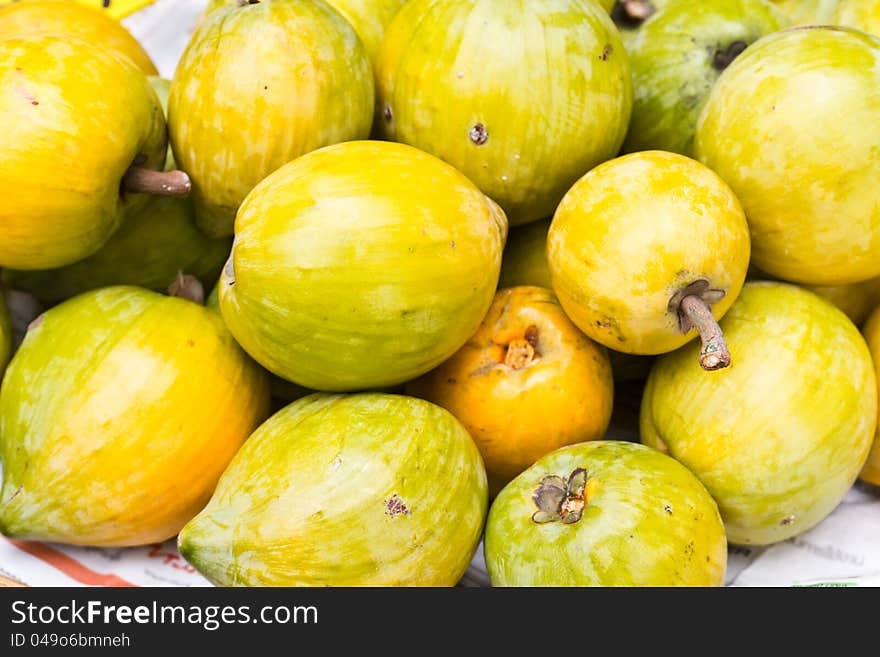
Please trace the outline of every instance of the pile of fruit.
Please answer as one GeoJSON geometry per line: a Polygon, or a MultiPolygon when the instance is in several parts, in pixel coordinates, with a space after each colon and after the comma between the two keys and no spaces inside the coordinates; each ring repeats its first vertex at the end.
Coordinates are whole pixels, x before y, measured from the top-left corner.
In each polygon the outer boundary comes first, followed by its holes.
{"type": "Polygon", "coordinates": [[[181,554],[216,585],[448,586],[458,583],[481,543],[493,586],[718,586],[724,582],[728,545],[766,546],[801,534],[827,517],[858,478],[880,486],[880,446],[876,446],[880,352],[880,36],[880,0],[215,0],[208,5],[170,81],[159,79],[147,53],[119,23],[83,2],[23,0],[0,7],[0,277],[9,297],[26,293],[44,310],[16,340],[0,296],[0,530],[5,536],[101,547],[145,545],[177,536],[181,554]],[[618,390],[635,382],[640,397],[638,442],[607,438],[618,390]]]}

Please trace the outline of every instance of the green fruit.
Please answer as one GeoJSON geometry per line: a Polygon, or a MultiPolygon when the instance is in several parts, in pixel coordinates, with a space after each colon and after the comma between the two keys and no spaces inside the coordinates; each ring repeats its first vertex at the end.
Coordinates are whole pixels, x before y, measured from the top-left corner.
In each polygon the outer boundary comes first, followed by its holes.
{"type": "Polygon", "coordinates": [[[340,14],[322,0],[309,1],[265,0],[209,14],[195,31],[176,69],[169,99],[169,131],[175,158],[191,176],[199,226],[212,237],[232,235],[237,208],[255,185],[277,168],[305,153],[330,144],[369,136],[374,105],[373,78],[368,56],[354,30],[340,14]]]}
{"type": "Polygon", "coordinates": [[[12,351],[12,330],[10,317],[3,294],[0,292],[0,380],[2,380],[2,376],[6,365],[11,357],[12,351]]]}
{"type": "Polygon", "coordinates": [[[858,31],[839,27],[792,28],[767,36],[751,46],[726,70],[713,89],[698,122],[695,149],[697,157],[715,171],[732,187],[748,216],[755,265],[772,276],[794,282],[825,286],[855,283],[880,275],[880,188],[876,185],[880,172],[880,39],[858,31]]]}
{"type": "Polygon", "coordinates": [[[207,502],[220,475],[246,438],[268,414],[269,392],[265,376],[242,352],[216,314],[192,302],[133,287],[117,286],[86,293],[51,309],[33,323],[7,369],[0,395],[0,417],[3,482],[0,492],[0,530],[7,536],[93,546],[146,545],[172,538],[207,502]]]}
{"type": "MultiPolygon", "coordinates": [[[[121,225],[97,253],[73,264],[56,269],[34,271],[4,270],[1,279],[11,287],[31,294],[46,304],[54,304],[86,291],[113,285],[131,285],[164,292],[180,271],[195,276],[207,286],[215,282],[230,251],[231,238],[212,239],[205,236],[196,226],[192,201],[188,198],[153,196],[125,210],[121,225]]],[[[165,109],[170,82],[154,76],[149,80],[165,109]]],[[[173,171],[176,167],[170,149],[165,171],[173,171]]]]}
{"type": "Polygon", "coordinates": [[[428,402],[404,396],[371,393],[348,396],[316,394],[297,401],[269,418],[250,438],[226,470],[209,505],[180,532],[179,545],[183,556],[211,581],[222,586],[452,586],[462,577],[478,545],[488,504],[486,476],[478,451],[464,427],[448,412],[428,402]]]}
{"type": "Polygon", "coordinates": [[[627,58],[618,33],[606,12],[591,0],[410,0],[390,24],[378,58],[377,70],[380,131],[388,138],[412,145],[437,156],[459,169],[505,209],[512,226],[548,217],[571,184],[593,166],[616,155],[623,140],[630,116],[632,89],[627,58]]]}
{"type": "MultiPolygon", "coordinates": [[[[835,10],[842,0],[769,0],[792,19],[795,25],[819,25],[828,24],[832,21],[835,10]]],[[[866,0],[855,0],[860,3],[866,0]]]]}
{"type": "Polygon", "coordinates": [[[130,207],[147,201],[144,194],[122,193],[124,175],[136,161],[145,169],[162,169],[166,148],[165,126],[159,101],[142,71],[122,57],[75,39],[39,35],[28,39],[0,40],[0,199],[0,268],[43,269],[67,265],[95,253],[109,239],[130,207]]]}
{"type": "Polygon", "coordinates": [[[727,557],[725,534],[717,506],[701,483],[685,467],[668,457],[632,442],[598,441],[564,447],[545,456],[507,485],[491,505],[486,527],[485,559],[493,586],[719,586],[723,583],[727,557]]]}
{"type": "Polygon", "coordinates": [[[503,212],[453,167],[408,146],[388,142],[360,141],[330,146],[302,157],[278,170],[257,186],[244,202],[237,218],[235,244],[220,285],[220,305],[225,322],[240,343],[259,363],[282,378],[316,390],[348,391],[400,384],[427,372],[457,351],[476,330],[493,300],[507,228],[503,212]]]}
{"type": "Polygon", "coordinates": [[[730,62],[749,45],[763,36],[787,26],[789,22],[783,14],[763,0],[714,0],[710,2],[694,2],[690,0],[674,0],[650,17],[633,35],[626,45],[633,77],[634,97],[631,123],[623,149],[628,152],[656,149],[691,155],[697,119],[713,85],[730,62]]]}
{"type": "Polygon", "coordinates": [[[812,293],[792,285],[768,282],[748,283],[721,323],[735,366],[707,376],[696,363],[696,344],[659,358],[647,382],[641,409],[641,441],[679,460],[700,479],[718,503],[731,543],[763,546],[787,539],[813,527],[835,508],[856,479],[868,455],[877,420],[877,390],[870,352],[856,326],[839,310],[812,293]]]}
{"type": "Polygon", "coordinates": [[[546,242],[551,220],[548,218],[511,229],[503,254],[499,288],[519,286],[536,286],[552,289],[549,267],[546,252],[546,242]]]}

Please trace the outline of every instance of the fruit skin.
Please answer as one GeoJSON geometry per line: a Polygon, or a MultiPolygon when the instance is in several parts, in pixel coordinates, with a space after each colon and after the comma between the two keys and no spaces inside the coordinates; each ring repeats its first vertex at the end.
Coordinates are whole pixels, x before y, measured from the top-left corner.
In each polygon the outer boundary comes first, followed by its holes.
{"type": "Polygon", "coordinates": [[[725,532],[715,503],[700,482],[677,461],[637,444],[617,441],[595,441],[562,448],[547,455],[511,482],[492,503],[486,527],[485,557],[492,586],[718,586],[723,583],[727,557],[725,532]],[[569,525],[559,521],[538,524],[531,518],[537,507],[532,497],[545,476],[555,475],[567,478],[577,467],[586,469],[588,498],[581,519],[569,525]]]}
{"type": "Polygon", "coordinates": [[[750,221],[754,265],[772,276],[794,282],[826,286],[858,282],[880,275],[880,202],[875,182],[880,174],[880,93],[880,39],[847,28],[819,27],[784,30],[758,41],[732,63],[714,87],[698,122],[695,150],[699,159],[719,174],[736,192],[750,221]]]}
{"type": "Polygon", "coordinates": [[[408,143],[437,156],[458,168],[504,209],[512,226],[548,217],[571,184],[588,169],[618,153],[630,118],[632,88],[627,58],[618,33],[607,13],[590,0],[410,0],[391,22],[378,57],[378,128],[387,139],[408,143]],[[487,57],[486,44],[504,44],[487,57]]]}
{"type": "Polygon", "coordinates": [[[715,64],[716,54],[726,53],[733,43],[751,44],[761,37],[786,27],[789,22],[783,14],[763,0],[715,0],[709,3],[695,3],[690,0],[677,0],[669,3],[641,26],[626,44],[633,80],[634,95],[632,117],[623,150],[629,152],[656,149],[692,156],[694,132],[700,111],[723,69],[715,64]]]}
{"type": "Polygon", "coordinates": [[[3,485],[0,494],[0,529],[7,536],[93,546],[145,545],[169,539],[206,504],[223,469],[253,429],[266,417],[269,400],[267,380],[236,344],[216,314],[194,303],[132,287],[119,286],[86,293],[47,311],[31,328],[7,369],[0,394],[0,425],[2,432],[3,485]]]}
{"type": "Polygon", "coordinates": [[[0,40],[15,38],[32,38],[37,35],[47,35],[77,39],[91,44],[96,48],[112,50],[124,56],[146,75],[158,75],[157,70],[147,53],[131,33],[116,20],[93,8],[66,0],[27,0],[0,7],[0,40]]]}
{"type": "Polygon", "coordinates": [[[809,290],[829,301],[844,312],[857,326],[861,326],[866,320],[873,309],[880,305],[880,277],[858,283],[842,286],[804,286],[809,290]]]}
{"type": "Polygon", "coordinates": [[[490,495],[495,495],[511,480],[545,454],[565,445],[603,438],[609,424],[613,402],[613,384],[610,363],[605,349],[588,339],[567,318],[550,289],[531,286],[500,289],[478,330],[458,352],[437,368],[407,385],[406,392],[444,407],[463,422],[479,448],[485,464],[490,485],[490,495]],[[535,341],[533,359],[513,366],[507,364],[508,345],[519,345],[530,337],[535,341]]]}
{"type": "Polygon", "coordinates": [[[836,25],[851,27],[870,33],[876,36],[880,36],[880,0],[841,0],[831,17],[830,22],[836,25]]]}
{"type": "Polygon", "coordinates": [[[641,407],[641,441],[678,459],[701,480],[718,504],[731,544],[769,545],[802,533],[829,515],[854,482],[868,455],[877,420],[877,393],[875,376],[866,342],[844,313],[810,292],[781,282],[749,282],[721,323],[735,365],[708,376],[697,365],[694,344],[659,358],[648,379],[641,407]]]}
{"type": "Polygon", "coordinates": [[[236,240],[219,288],[220,306],[226,324],[248,353],[274,374],[308,388],[329,391],[350,391],[400,384],[424,373],[453,355],[476,330],[490,305],[496,289],[507,226],[503,212],[458,171],[434,157],[402,144],[362,141],[331,146],[309,154],[279,169],[256,187],[243,204],[236,221],[236,240]]]}
{"type": "MultiPolygon", "coordinates": [[[[70,265],[56,269],[31,271],[3,270],[0,278],[12,288],[30,293],[45,304],[54,304],[86,291],[113,285],[133,285],[164,292],[180,271],[198,277],[207,288],[216,281],[231,249],[231,238],[209,239],[197,229],[192,201],[188,198],[153,196],[127,210],[120,226],[97,253],[70,265]]],[[[165,108],[170,81],[151,76],[150,82],[165,108]]],[[[177,168],[170,151],[165,166],[166,172],[177,168]]]]}
{"type": "Polygon", "coordinates": [[[147,200],[143,194],[120,194],[121,178],[137,157],[145,157],[144,168],[161,169],[164,164],[166,145],[165,124],[160,103],[143,73],[125,60],[75,39],[46,36],[0,41],[0,187],[0,267],[23,269],[43,269],[64,266],[93,254],[108,240],[129,208],[147,200]]]}
{"type": "Polygon", "coordinates": [[[321,0],[297,2],[268,0],[210,14],[196,29],[175,71],[169,102],[169,131],[176,160],[191,177],[199,227],[212,238],[232,235],[236,210],[253,187],[275,169],[303,154],[329,144],[368,137],[370,132],[374,103],[373,78],[368,56],[354,30],[341,15],[321,0]]]}
{"type": "Polygon", "coordinates": [[[555,213],[548,236],[547,251],[554,290],[568,316],[587,336],[611,349],[631,354],[652,355],[675,350],[698,335],[692,331],[685,335],[679,329],[677,307],[670,308],[671,298],[696,280],[707,280],[710,288],[723,291],[725,295],[711,306],[716,319],[721,318],[739,294],[747,271],[750,250],[748,228],[740,204],[728,186],[712,171],[685,156],[658,151],[649,151],[627,155],[605,163],[585,175],[568,192],[555,213]]]}
{"type": "MultiPolygon", "coordinates": [[[[374,64],[386,30],[391,21],[407,0],[327,0],[328,4],[338,11],[352,26],[363,44],[369,56],[371,63],[374,64]]],[[[205,11],[207,15],[218,8],[240,6],[239,0],[210,0],[205,11]]]]}
{"type": "MultiPolygon", "coordinates": [[[[878,382],[878,396],[880,396],[880,305],[872,314],[864,327],[864,333],[873,361],[878,382]]],[[[864,467],[860,474],[860,479],[875,486],[880,486],[880,416],[878,416],[878,432],[864,467]]]]}
{"type": "Polygon", "coordinates": [[[213,583],[223,586],[453,586],[464,573],[478,545],[488,505],[485,471],[476,448],[463,426],[448,412],[428,402],[398,395],[370,393],[354,395],[313,394],[293,403],[272,416],[248,440],[223,475],[208,506],[181,531],[178,545],[183,556],[213,583]]]}
{"type": "MultiPolygon", "coordinates": [[[[821,25],[831,23],[837,6],[842,0],[769,0],[792,19],[795,25],[821,25]]],[[[855,0],[860,3],[866,0],[855,0]]]]}
{"type": "Polygon", "coordinates": [[[503,255],[499,284],[501,288],[523,285],[530,285],[548,288],[552,286],[549,267],[546,254],[546,240],[552,218],[548,218],[511,229],[507,241],[503,255]]]}
{"type": "Polygon", "coordinates": [[[0,380],[2,380],[2,376],[5,368],[12,354],[12,330],[10,317],[3,294],[0,292],[0,380]]]}

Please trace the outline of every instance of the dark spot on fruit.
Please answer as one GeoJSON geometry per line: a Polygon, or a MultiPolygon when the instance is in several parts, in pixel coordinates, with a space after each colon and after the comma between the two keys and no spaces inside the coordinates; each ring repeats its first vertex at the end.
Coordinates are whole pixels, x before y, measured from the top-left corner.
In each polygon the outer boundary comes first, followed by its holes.
{"type": "Polygon", "coordinates": [[[410,511],[396,493],[389,499],[385,500],[385,507],[386,509],[385,514],[392,518],[401,515],[409,515],[410,511]]]}
{"type": "Polygon", "coordinates": [[[193,347],[195,346],[195,342],[191,339],[189,339],[188,341],[187,339],[187,344],[189,347],[193,347]]]}
{"type": "Polygon", "coordinates": [[[38,104],[40,103],[36,100],[32,100],[31,103],[31,105],[36,106],[40,105],[38,104]]]}
{"type": "Polygon", "coordinates": [[[264,91],[268,90],[268,86],[265,86],[264,84],[264,91]]]}
{"type": "Polygon", "coordinates": [[[450,242],[452,250],[453,249],[455,249],[456,245],[455,241],[454,240],[450,242]]]}
{"type": "Polygon", "coordinates": [[[668,505],[664,505],[664,510],[667,514],[672,515],[673,512],[671,506],[667,504],[668,505]]]}
{"type": "Polygon", "coordinates": [[[447,379],[447,383],[451,385],[453,385],[457,383],[457,379],[453,377],[451,377],[447,379]]]}
{"type": "Polygon", "coordinates": [[[469,130],[469,137],[473,143],[479,146],[485,144],[488,139],[488,132],[485,126],[481,123],[477,123],[469,130]]]}
{"type": "Polygon", "coordinates": [[[103,0],[102,2],[102,6],[105,8],[109,8],[111,4],[111,0],[103,0]]]}
{"type": "Polygon", "coordinates": [[[613,50],[611,45],[607,44],[603,49],[602,53],[599,55],[599,59],[603,61],[607,61],[609,57],[613,50]]]}
{"type": "Polygon", "coordinates": [[[390,105],[385,105],[384,109],[383,110],[383,116],[385,120],[390,122],[392,120],[393,116],[392,110],[390,105]]]}
{"type": "Polygon", "coordinates": [[[786,517],[781,520],[780,525],[785,526],[792,524],[796,518],[792,515],[786,517]]]}

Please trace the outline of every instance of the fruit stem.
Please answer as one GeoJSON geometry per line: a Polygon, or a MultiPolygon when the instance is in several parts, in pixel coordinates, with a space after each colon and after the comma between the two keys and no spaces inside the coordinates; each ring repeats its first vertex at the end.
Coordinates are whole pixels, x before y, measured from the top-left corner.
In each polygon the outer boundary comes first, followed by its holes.
{"type": "Polygon", "coordinates": [[[719,72],[723,71],[746,49],[748,44],[742,41],[735,41],[730,44],[726,50],[718,49],[715,53],[713,59],[713,66],[719,72]]]}
{"type": "Polygon", "coordinates": [[[185,172],[177,170],[165,172],[148,169],[137,166],[131,166],[122,179],[122,189],[127,192],[140,193],[162,196],[184,197],[190,194],[192,187],[191,180],[185,172]]]}
{"type": "Polygon", "coordinates": [[[683,327],[686,331],[695,328],[700,334],[702,345],[699,360],[702,367],[708,371],[712,371],[728,367],[731,361],[731,355],[726,344],[721,328],[713,316],[711,308],[701,297],[694,295],[688,295],[683,298],[680,304],[679,311],[683,318],[683,327]]]}
{"type": "Polygon", "coordinates": [[[179,271],[175,280],[172,282],[167,291],[169,296],[185,299],[200,305],[204,305],[205,297],[204,288],[199,279],[191,275],[184,274],[179,271]]]}
{"type": "Polygon", "coordinates": [[[536,325],[530,325],[525,332],[524,338],[520,339],[515,339],[508,343],[505,357],[504,364],[514,369],[521,369],[534,361],[537,355],[536,350],[538,342],[538,330],[536,325]]]}
{"type": "Polygon", "coordinates": [[[629,26],[638,26],[656,12],[656,7],[648,0],[618,0],[612,11],[612,17],[617,19],[629,26]]]}

